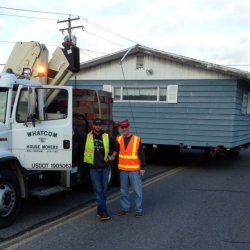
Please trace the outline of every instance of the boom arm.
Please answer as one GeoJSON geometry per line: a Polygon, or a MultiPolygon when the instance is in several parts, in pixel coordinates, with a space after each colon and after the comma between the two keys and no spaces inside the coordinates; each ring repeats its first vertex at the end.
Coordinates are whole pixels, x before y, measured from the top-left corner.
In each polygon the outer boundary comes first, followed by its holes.
{"type": "MultiPolygon", "coordinates": [[[[31,69],[31,77],[36,79],[43,84],[63,86],[69,80],[73,73],[78,72],[80,68],[79,55],[79,49],[75,46],[71,44],[67,43],[63,44],[65,48],[57,47],[53,54],[49,62],[48,61],[48,50],[46,46],[37,42],[17,42],[14,47],[11,53],[3,70],[5,73],[7,69],[11,69],[15,74],[20,75],[24,75],[24,69],[31,69]],[[38,69],[40,67],[44,67],[45,73],[43,76],[39,76],[38,69]]],[[[58,92],[54,91],[47,94],[46,101],[46,106],[48,106],[57,94],[58,92]]]]}
{"type": "MultiPolygon", "coordinates": [[[[17,75],[21,75],[24,73],[24,69],[30,69],[33,77],[37,76],[38,74],[38,67],[41,66],[45,68],[48,68],[48,50],[44,44],[40,44],[37,42],[17,42],[14,47],[7,61],[3,70],[4,73],[8,70],[6,69],[10,69],[17,75]]],[[[42,84],[47,84],[47,80],[45,76],[42,80],[42,84]]]]}

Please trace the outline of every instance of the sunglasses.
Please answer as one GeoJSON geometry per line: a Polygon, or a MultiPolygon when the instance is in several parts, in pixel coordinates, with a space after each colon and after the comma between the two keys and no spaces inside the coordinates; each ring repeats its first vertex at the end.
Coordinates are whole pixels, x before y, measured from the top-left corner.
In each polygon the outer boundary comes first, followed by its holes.
{"type": "Polygon", "coordinates": [[[121,126],[121,129],[129,128],[127,126],[121,126]]]}

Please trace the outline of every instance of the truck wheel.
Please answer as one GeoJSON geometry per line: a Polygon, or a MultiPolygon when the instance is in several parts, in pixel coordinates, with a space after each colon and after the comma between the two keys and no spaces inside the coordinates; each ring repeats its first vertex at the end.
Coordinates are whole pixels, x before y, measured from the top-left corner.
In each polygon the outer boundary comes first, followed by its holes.
{"type": "Polygon", "coordinates": [[[15,174],[11,170],[7,169],[0,169],[0,229],[9,225],[14,221],[17,216],[20,209],[21,201],[19,183],[17,178],[15,174]]]}

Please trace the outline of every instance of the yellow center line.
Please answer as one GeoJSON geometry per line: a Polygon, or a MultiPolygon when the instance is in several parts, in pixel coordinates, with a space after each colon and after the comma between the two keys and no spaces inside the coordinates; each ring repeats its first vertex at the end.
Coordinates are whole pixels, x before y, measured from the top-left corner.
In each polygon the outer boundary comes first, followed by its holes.
{"type": "MultiPolygon", "coordinates": [[[[25,233],[22,235],[2,244],[0,244],[0,248],[8,250],[13,250],[22,246],[43,235],[51,231],[77,219],[92,212],[96,210],[96,203],[94,202],[92,203],[86,207],[71,213],[68,215],[62,217],[51,222],[45,224],[37,228],[25,233]]],[[[172,170],[163,173],[151,178],[146,180],[142,183],[144,188],[154,183],[185,169],[185,167],[179,167],[172,170]]],[[[113,195],[111,195],[107,202],[107,204],[109,204],[119,199],[120,195],[119,191],[113,195]]],[[[132,190],[129,192],[132,193],[132,190]]]]}

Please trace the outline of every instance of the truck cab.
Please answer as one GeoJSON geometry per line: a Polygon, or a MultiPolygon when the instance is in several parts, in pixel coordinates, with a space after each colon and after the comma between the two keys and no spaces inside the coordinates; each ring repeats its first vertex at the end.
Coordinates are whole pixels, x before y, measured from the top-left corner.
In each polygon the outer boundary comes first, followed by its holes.
{"type": "MultiPolygon", "coordinates": [[[[9,217],[8,215],[15,207],[15,203],[21,197],[25,198],[30,194],[40,194],[46,190],[48,193],[48,171],[71,170],[72,164],[72,87],[52,86],[43,85],[34,80],[20,79],[13,74],[5,73],[0,74],[0,161],[0,222],[9,217]],[[46,105],[46,96],[55,92],[57,93],[50,103],[46,105]],[[1,178],[12,178],[4,184],[1,180],[1,178]],[[63,106],[58,105],[63,102],[63,106]],[[18,183],[17,185],[12,183],[18,183]]],[[[57,179],[51,176],[51,184],[54,188],[53,192],[59,191],[58,188],[68,188],[70,184],[63,174],[59,174],[57,179]]]]}
{"type": "Polygon", "coordinates": [[[63,86],[72,74],[70,67],[69,60],[65,54],[70,50],[66,52],[59,48],[56,49],[50,62],[46,64],[47,56],[42,53],[48,53],[44,46],[34,42],[27,43],[17,43],[5,67],[4,72],[0,74],[0,227],[8,226],[14,221],[19,211],[22,198],[28,198],[29,196],[44,197],[64,191],[89,180],[89,170],[83,164],[84,141],[87,133],[91,128],[91,121],[96,117],[105,118],[101,111],[105,109],[106,120],[106,128],[110,128],[112,124],[112,98],[108,93],[88,90],[74,90],[69,86],[63,86]],[[45,74],[39,74],[37,68],[41,64],[46,66],[45,74]],[[17,59],[13,60],[16,55],[20,55],[17,59]]]}

